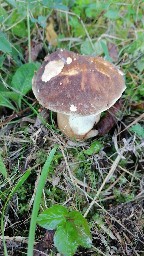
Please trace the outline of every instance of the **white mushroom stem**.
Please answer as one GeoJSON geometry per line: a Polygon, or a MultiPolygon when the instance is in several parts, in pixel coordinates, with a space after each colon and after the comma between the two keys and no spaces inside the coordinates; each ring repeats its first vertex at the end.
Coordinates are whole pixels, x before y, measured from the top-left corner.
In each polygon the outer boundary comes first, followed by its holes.
{"type": "Polygon", "coordinates": [[[81,139],[85,138],[86,139],[96,136],[98,134],[97,130],[92,130],[94,124],[98,122],[100,118],[100,114],[96,115],[82,116],[78,116],[73,114],[69,115],[58,113],[57,112],[57,117],[58,125],[59,129],[66,135],[71,138],[80,140],[81,139]]]}

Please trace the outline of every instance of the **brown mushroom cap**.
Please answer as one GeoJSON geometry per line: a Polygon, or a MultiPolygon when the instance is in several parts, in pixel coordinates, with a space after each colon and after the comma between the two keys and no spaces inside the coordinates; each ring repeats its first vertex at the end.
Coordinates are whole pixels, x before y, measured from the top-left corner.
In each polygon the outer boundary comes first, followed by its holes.
{"type": "Polygon", "coordinates": [[[83,56],[70,51],[64,50],[57,50],[57,51],[45,57],[45,60],[41,67],[35,75],[33,81],[33,91],[35,95],[38,100],[44,107],[56,112],[67,114],[75,114],[81,116],[87,115],[98,114],[108,109],[120,98],[122,93],[125,89],[125,84],[123,75],[121,71],[116,67],[112,64],[106,61],[102,57],[97,57],[83,56]]]}

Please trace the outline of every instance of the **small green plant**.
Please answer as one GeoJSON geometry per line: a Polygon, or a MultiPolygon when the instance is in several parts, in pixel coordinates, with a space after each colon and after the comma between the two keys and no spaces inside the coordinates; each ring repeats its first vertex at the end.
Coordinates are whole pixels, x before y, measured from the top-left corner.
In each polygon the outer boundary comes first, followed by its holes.
{"type": "Polygon", "coordinates": [[[142,138],[144,138],[144,129],[141,125],[137,123],[138,124],[133,125],[129,130],[134,133],[138,136],[142,138]]]}
{"type": "Polygon", "coordinates": [[[101,141],[100,143],[97,139],[96,141],[92,142],[90,146],[87,150],[84,150],[84,154],[89,155],[91,155],[99,153],[99,152],[102,148],[103,147],[101,141]]]}
{"type": "Polygon", "coordinates": [[[64,255],[67,256],[75,255],[74,254],[79,246],[82,246],[86,248],[90,248],[91,246],[91,236],[88,223],[87,222],[80,212],[76,211],[68,211],[66,207],[59,205],[55,205],[45,210],[40,214],[39,215],[37,219],[37,223],[44,228],[50,230],[56,230],[54,237],[54,244],[58,251],[64,255]]]}
{"type": "Polygon", "coordinates": [[[24,64],[17,69],[15,73],[12,77],[11,86],[8,86],[6,87],[1,84],[0,85],[0,106],[3,106],[14,110],[19,109],[21,109],[21,104],[23,96],[24,96],[31,90],[32,84],[32,79],[34,75],[34,72],[38,69],[39,65],[39,63],[28,63],[24,64]]]}

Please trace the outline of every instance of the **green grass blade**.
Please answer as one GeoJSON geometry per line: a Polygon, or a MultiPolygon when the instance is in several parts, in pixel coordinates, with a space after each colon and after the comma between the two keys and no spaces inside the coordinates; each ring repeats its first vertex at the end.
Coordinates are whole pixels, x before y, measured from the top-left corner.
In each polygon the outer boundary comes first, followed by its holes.
{"type": "Polygon", "coordinates": [[[7,170],[4,164],[1,154],[0,155],[0,173],[5,177],[3,178],[7,178],[7,170]]]}
{"type": "Polygon", "coordinates": [[[33,256],[33,249],[35,236],[36,222],[38,214],[40,204],[42,195],[43,188],[44,188],[47,176],[49,172],[49,168],[53,159],[55,153],[57,148],[57,146],[51,150],[51,151],[43,167],[39,181],[37,188],[37,189],[34,202],[33,207],[31,218],[29,234],[28,244],[28,248],[27,255],[29,256],[33,256]]]}

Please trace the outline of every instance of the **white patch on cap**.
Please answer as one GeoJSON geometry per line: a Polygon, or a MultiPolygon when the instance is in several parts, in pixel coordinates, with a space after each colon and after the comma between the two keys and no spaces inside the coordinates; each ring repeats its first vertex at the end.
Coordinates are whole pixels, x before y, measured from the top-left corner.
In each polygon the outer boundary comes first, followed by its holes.
{"type": "Polygon", "coordinates": [[[62,70],[64,66],[64,62],[62,60],[58,60],[56,61],[50,61],[45,67],[44,73],[42,74],[42,78],[41,78],[43,82],[47,82],[52,78],[58,75],[62,70]]]}
{"type": "Polygon", "coordinates": [[[70,111],[74,112],[77,111],[77,107],[72,104],[70,107],[70,111]]]}
{"type": "Polygon", "coordinates": [[[72,60],[69,56],[66,61],[67,64],[69,64],[73,61],[72,60]]]}

